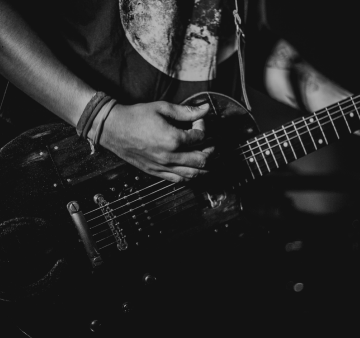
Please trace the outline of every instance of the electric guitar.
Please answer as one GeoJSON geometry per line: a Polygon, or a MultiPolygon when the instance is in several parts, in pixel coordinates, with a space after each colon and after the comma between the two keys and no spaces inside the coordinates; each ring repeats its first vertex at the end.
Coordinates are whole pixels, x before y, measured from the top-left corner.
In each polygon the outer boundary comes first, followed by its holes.
{"type": "Polygon", "coordinates": [[[22,328],[32,336],[89,337],[94,333],[102,337],[111,337],[110,332],[123,331],[120,315],[129,312],[128,298],[138,302],[148,297],[147,289],[157,278],[148,271],[157,270],[154,262],[164,260],[164,246],[201,235],[241,226],[241,190],[243,186],[281,167],[328,145],[360,129],[360,96],[353,96],[314,113],[287,123],[260,135],[255,121],[242,105],[228,97],[217,93],[203,92],[188,98],[183,104],[197,106],[208,102],[211,108],[206,121],[210,133],[220,149],[213,175],[190,184],[171,183],[148,175],[133,167],[106,150],[91,154],[89,144],[77,136],[74,128],[64,124],[45,125],[26,132],[3,147],[0,152],[0,273],[0,298],[14,307],[22,328]],[[56,324],[65,317],[65,327],[56,324]],[[55,333],[47,331],[58,325],[55,333]]]}

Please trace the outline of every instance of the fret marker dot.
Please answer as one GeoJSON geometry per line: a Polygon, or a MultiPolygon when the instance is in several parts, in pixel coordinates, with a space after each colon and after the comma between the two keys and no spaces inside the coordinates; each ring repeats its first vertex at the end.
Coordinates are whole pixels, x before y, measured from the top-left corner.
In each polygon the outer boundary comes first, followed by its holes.
{"type": "Polygon", "coordinates": [[[349,114],[351,118],[354,117],[354,113],[350,112],[352,113],[349,114]]]}
{"type": "Polygon", "coordinates": [[[288,143],[286,142],[284,142],[283,145],[284,147],[288,147],[288,143]]]}
{"type": "Polygon", "coordinates": [[[318,142],[319,144],[323,144],[323,140],[321,139],[319,139],[318,142]]]}
{"type": "Polygon", "coordinates": [[[270,151],[268,150],[266,150],[265,154],[268,155],[270,155],[270,151]]]}
{"type": "Polygon", "coordinates": [[[310,123],[313,123],[315,121],[313,120],[315,119],[311,118],[309,119],[310,123]]]}
{"type": "Polygon", "coordinates": [[[252,158],[249,159],[250,162],[254,162],[254,159],[252,158]]]}

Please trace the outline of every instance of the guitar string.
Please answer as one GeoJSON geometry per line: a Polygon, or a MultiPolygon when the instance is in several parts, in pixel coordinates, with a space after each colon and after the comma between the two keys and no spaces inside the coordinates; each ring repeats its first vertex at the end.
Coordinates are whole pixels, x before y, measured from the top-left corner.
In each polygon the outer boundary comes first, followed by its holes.
{"type": "MultiPolygon", "coordinates": [[[[92,218],[92,219],[86,221],[89,222],[90,222],[97,219],[102,216],[107,214],[113,211],[115,211],[130,205],[135,202],[140,201],[145,198],[158,192],[168,188],[176,184],[174,183],[175,184],[165,186],[157,190],[140,197],[133,201],[125,203],[125,204],[113,209],[110,211],[106,213],[103,213],[98,216],[92,218]]],[[[123,198],[116,200],[110,203],[108,203],[101,207],[99,208],[102,209],[108,207],[109,207],[109,205],[119,201],[125,198],[129,198],[130,195],[126,196],[123,197],[123,198]]],[[[140,193],[140,191],[142,191],[146,189],[147,188],[140,190],[139,190],[132,194],[132,195],[136,195],[140,193]]]]}
{"type": "MultiPolygon", "coordinates": [[[[281,146],[282,145],[278,144],[277,145],[269,147],[268,148],[257,153],[252,156],[248,157],[244,157],[243,162],[244,160],[248,160],[251,158],[261,154],[262,156],[267,150],[271,149],[270,150],[281,146]]],[[[287,138],[286,138],[285,142],[290,141],[295,139],[299,139],[300,136],[309,134],[306,132],[302,133],[300,133],[299,136],[295,135],[295,137],[287,138]]],[[[274,161],[270,156],[267,160],[264,155],[259,161],[263,160],[268,162],[266,163],[275,163],[275,159],[274,161]]],[[[313,131],[319,131],[320,129],[319,125],[314,127],[315,128],[309,129],[311,133],[313,131]]],[[[266,165],[260,163],[260,166],[258,162],[259,168],[259,172],[263,171],[261,169],[266,167],[266,165]]],[[[342,114],[339,116],[334,118],[331,120],[335,120],[343,118],[342,114]]],[[[330,120],[329,122],[323,123],[322,126],[323,126],[332,122],[330,120]]],[[[344,114],[345,116],[351,113],[351,112],[344,114]]],[[[287,136],[283,135],[278,138],[285,137],[287,136]]],[[[310,141],[309,144],[313,144],[310,141]]],[[[262,148],[258,147],[256,147],[260,149],[262,148]]]]}
{"type": "MultiPolygon", "coordinates": [[[[333,104],[329,106],[314,112],[310,115],[302,117],[304,118],[299,118],[294,121],[290,122],[289,122],[284,125],[285,129],[288,127],[293,127],[294,125],[302,123],[305,117],[305,119],[310,119],[317,116],[322,114],[326,114],[328,117],[327,111],[329,111],[330,115],[332,114],[341,113],[341,109],[346,109],[350,107],[354,107],[357,108],[356,105],[359,101],[355,102],[356,98],[360,98],[360,94],[355,97],[349,97],[343,100],[333,104]],[[340,109],[338,109],[340,104],[343,105],[346,103],[350,103],[350,105],[343,107],[340,109]],[[330,109],[337,108],[338,110],[331,112],[330,113],[330,109]],[[291,123],[294,122],[294,124],[291,123]],[[345,102],[348,101],[350,102],[345,102]]],[[[267,137],[264,132],[263,136],[259,137],[258,140],[262,140],[267,137]]],[[[255,141],[251,141],[251,143],[250,144],[258,142],[255,139],[255,141]]],[[[247,145],[247,144],[243,146],[244,147],[248,146],[247,145]]],[[[283,130],[282,128],[280,131],[283,130]]]]}
{"type": "MultiPolygon", "coordinates": [[[[165,197],[170,194],[180,190],[185,187],[183,185],[183,187],[176,190],[170,192],[164,195],[160,196],[154,200],[151,200],[126,212],[110,219],[110,220],[105,221],[90,228],[91,229],[92,229],[103,224],[105,224],[109,221],[114,220],[118,218],[122,217],[127,214],[142,207],[146,206],[151,203],[164,197],[165,197]]],[[[317,125],[317,127],[310,129],[313,130],[320,128],[317,125]]],[[[296,138],[298,137],[293,137],[288,139],[291,140],[296,138]]],[[[134,201],[129,204],[131,204],[137,202],[137,200],[134,201]]],[[[341,116],[337,117],[335,118],[337,119],[343,117],[341,116]]],[[[299,135],[303,135],[306,133],[303,133],[299,135]]],[[[326,122],[326,124],[329,123],[331,122],[326,122]]],[[[105,212],[104,215],[106,214],[105,212]]]]}
{"type": "MultiPolygon", "coordinates": [[[[261,145],[258,146],[253,148],[252,150],[255,150],[260,149],[260,152],[257,153],[250,157],[244,157],[243,161],[247,160],[260,154],[265,154],[263,153],[267,150],[272,149],[279,146],[280,145],[274,145],[276,146],[269,147],[264,150],[261,149],[261,145]]],[[[118,208],[112,210],[106,213],[102,213],[102,214],[88,221],[89,222],[94,219],[99,218],[111,212],[119,209],[123,207],[131,205],[133,203],[137,202],[142,199],[137,199],[122,206],[118,208]]],[[[310,125],[311,129],[310,131],[319,130],[319,126],[317,122],[312,122],[307,126],[309,127],[310,125]],[[315,128],[311,128],[311,124],[316,124],[315,128]]],[[[159,191],[167,188],[171,186],[175,185],[175,183],[171,183],[171,184],[162,188],[143,197],[141,198],[144,198],[159,191]]],[[[294,139],[298,139],[297,135],[296,137],[290,137],[286,140],[290,141],[294,139]]],[[[345,117],[341,114],[340,116],[333,118],[333,120],[334,120],[345,117]]],[[[335,114],[340,112],[340,109],[339,111],[333,112],[332,111],[331,115],[335,115],[335,114]]],[[[300,127],[302,128],[298,128],[298,130],[303,129],[308,127],[305,126],[300,127]]],[[[345,116],[354,111],[344,113],[345,116]]],[[[304,133],[299,134],[299,136],[306,134],[309,134],[306,132],[304,133]]],[[[283,134],[278,138],[285,137],[287,136],[283,134]]],[[[241,146],[240,148],[234,149],[234,151],[241,150],[241,146]]],[[[121,199],[111,202],[111,204],[119,201],[121,199]]],[[[326,118],[321,118],[317,120],[320,121],[326,118]]],[[[331,122],[325,122],[327,123],[323,123],[323,125],[330,123],[331,122]]],[[[127,199],[130,195],[123,197],[127,199]]],[[[133,195],[139,193],[137,192],[136,192],[132,194],[133,195]]],[[[342,108],[345,109],[351,106],[346,106],[348,107],[342,108]]],[[[141,189],[144,190],[150,187],[145,187],[147,188],[141,189]]],[[[277,132],[283,132],[283,130],[281,130],[277,132]]],[[[106,205],[103,208],[110,204],[110,203],[106,205]]],[[[294,130],[290,131],[294,133],[294,130]]],[[[98,211],[101,208],[97,208],[98,211]]],[[[137,210],[140,206],[136,208],[137,210]]],[[[308,118],[312,118],[311,116],[308,118]]],[[[243,151],[243,155],[245,155],[244,153],[243,151]]],[[[263,164],[262,167],[264,167],[263,164]]],[[[299,121],[302,122],[304,121],[299,121]]],[[[165,181],[160,181],[163,182],[165,181]]]]}
{"type": "MultiPolygon", "coordinates": [[[[168,193],[158,197],[158,198],[151,200],[125,212],[124,213],[119,215],[99,224],[93,225],[95,226],[90,227],[90,229],[94,229],[94,228],[113,220],[128,214],[132,212],[153,202],[160,199],[165,197],[168,196],[168,195],[181,190],[185,188],[185,186],[183,186],[176,190],[173,190],[168,193]]],[[[108,213],[104,213],[103,215],[108,214],[111,212],[106,212],[108,213]]],[[[132,202],[133,203],[136,201],[132,202]]]]}
{"type": "MultiPolygon", "coordinates": [[[[178,207],[188,202],[190,200],[186,200],[165,210],[164,209],[159,212],[156,214],[152,215],[152,218],[156,217],[168,211],[178,207]]],[[[107,236],[98,240],[94,242],[98,243],[105,240],[109,238],[114,238],[114,236],[112,233],[107,236]]],[[[134,230],[127,233],[126,236],[127,237],[134,234],[139,233],[138,230],[140,228],[137,228],[138,231],[134,230]]],[[[141,227],[141,230],[151,228],[156,228],[155,224],[151,225],[141,227]]],[[[192,195],[192,191],[188,191],[184,196],[192,195]]],[[[202,194],[193,194],[193,197],[197,197],[201,195],[202,194]]],[[[120,214],[118,217],[115,217],[108,221],[111,221],[121,216],[120,214]]],[[[161,220],[162,221],[172,216],[172,215],[169,216],[161,220]]],[[[166,202],[162,204],[164,205],[171,202],[170,201],[166,202]]],[[[95,236],[101,232],[98,233],[91,236],[95,236]]],[[[159,209],[156,207],[152,209],[159,209]]],[[[110,230],[111,232],[111,229],[107,229],[105,230],[110,230]]],[[[160,221],[156,221],[154,222],[158,222],[160,221]]]]}
{"type": "MultiPolygon", "coordinates": [[[[92,210],[84,214],[85,215],[89,214],[94,211],[99,210],[104,207],[114,203],[118,202],[123,199],[127,198],[132,195],[134,195],[151,187],[163,182],[167,181],[163,180],[144,188],[138,191],[114,201],[107,203],[107,205],[92,210]]],[[[261,151],[257,153],[253,156],[259,155],[264,153],[264,152],[259,145],[251,149],[253,150],[261,149],[259,150],[261,151]]],[[[335,107],[336,103],[329,107],[325,109],[322,109],[326,111],[319,110],[316,114],[325,113],[327,114],[326,109],[330,110],[333,105],[335,107]]],[[[270,135],[266,135],[259,138],[252,143],[261,141],[261,140],[269,137],[270,135]]],[[[280,130],[276,131],[271,135],[275,135],[280,133],[280,132],[284,133],[284,128],[280,130]]],[[[249,150],[241,153],[244,155],[244,160],[249,160],[252,156],[247,158],[245,154],[245,153],[250,151],[249,150]]],[[[330,115],[334,115],[340,112],[341,113],[341,109],[331,112],[330,115]]],[[[170,183],[170,184],[160,189],[161,190],[174,185],[177,183],[170,183]]],[[[238,148],[234,149],[234,151],[240,150],[249,145],[245,145],[238,148]]],[[[296,122],[297,124],[301,123],[305,123],[304,118],[296,122]]],[[[320,128],[319,127],[317,122],[310,122],[317,125],[313,130],[320,128]]],[[[354,106],[353,104],[343,108],[343,110],[354,106]]],[[[324,118],[318,118],[318,121],[328,118],[328,115],[324,118]]],[[[312,119],[314,115],[311,115],[305,119],[312,119]]],[[[95,218],[101,217],[107,213],[103,213],[95,218]]],[[[296,130],[307,128],[306,125],[296,130]]],[[[353,98],[348,98],[342,101],[351,100],[353,98]]],[[[286,128],[293,128],[293,125],[290,125],[286,128]]],[[[130,202],[130,204],[139,201],[137,200],[130,202]]],[[[338,118],[343,118],[342,113],[338,118]]],[[[298,138],[297,136],[290,139],[290,140],[298,138]]],[[[279,145],[277,145],[269,148],[272,149],[279,145]]],[[[283,137],[286,135],[283,134],[279,137],[283,137]]],[[[307,134],[308,133],[303,133],[299,135],[307,134]]],[[[348,111],[345,115],[349,115],[348,111]]],[[[328,122],[323,124],[324,125],[330,122],[328,122]]],[[[294,130],[290,131],[294,133],[294,130]]],[[[156,193],[156,191],[150,194],[156,193]]],[[[265,151],[269,149],[268,147],[265,151]]],[[[337,119],[336,117],[333,120],[337,119]]],[[[353,112],[355,111],[350,111],[353,112]]]]}
{"type": "MultiPolygon", "coordinates": [[[[189,201],[184,201],[186,202],[181,203],[176,206],[174,206],[165,210],[163,210],[156,214],[152,214],[152,219],[158,216],[163,213],[173,209],[177,207],[177,206],[188,202],[189,201]]],[[[334,120],[341,118],[354,112],[355,111],[350,111],[340,115],[339,116],[334,118],[334,120]]],[[[320,126],[318,124],[313,128],[309,129],[310,131],[319,130],[320,126]]],[[[104,249],[104,248],[116,243],[117,242],[112,242],[103,247],[99,248],[99,250],[104,249]]],[[[105,239],[113,237],[113,235],[110,235],[96,242],[97,243],[105,239]]],[[[130,236],[138,232],[134,231],[126,234],[130,236]]],[[[152,210],[159,209],[159,206],[150,209],[150,211],[152,210]]],[[[146,227],[142,227],[142,229],[146,229],[150,227],[153,228],[153,226],[148,226],[146,227]]],[[[170,203],[170,201],[169,201],[162,203],[161,206],[165,204],[170,203]]],[[[113,218],[114,219],[121,217],[123,215],[119,215],[113,218]]],[[[289,139],[290,140],[294,139],[299,137],[296,136],[289,139]]],[[[330,121],[323,124],[323,125],[331,123],[330,121]]],[[[308,133],[301,133],[300,136],[308,133]]],[[[190,192],[185,195],[185,196],[191,194],[191,192],[190,192]]],[[[167,218],[160,220],[159,222],[163,221],[167,218]]],[[[144,213],[137,215],[140,216],[144,214],[144,213]]],[[[255,156],[259,154],[258,152],[257,154],[253,156],[255,156]]],[[[195,193],[193,197],[196,197],[195,193]]],[[[166,218],[173,216],[171,215],[166,218]]],[[[261,150],[261,147],[257,147],[260,148],[261,150]]],[[[259,152],[262,153],[264,152],[259,152]]],[[[94,236],[96,235],[95,233],[94,236]]]]}
{"type": "MultiPolygon", "coordinates": [[[[150,212],[154,211],[154,210],[164,206],[165,205],[173,202],[175,197],[174,195],[174,197],[172,200],[168,200],[156,205],[156,206],[150,209],[147,209],[147,212],[143,212],[136,215],[136,219],[138,223],[139,220],[139,217],[143,216],[147,217],[150,212]]],[[[184,190],[185,194],[181,195],[181,198],[183,198],[187,196],[188,195],[192,194],[196,197],[200,196],[201,194],[202,193],[198,194],[199,195],[194,194],[192,190],[184,190]]],[[[105,229],[100,231],[94,234],[91,235],[94,236],[95,236],[105,231],[111,230],[108,228],[105,229]]],[[[121,216],[122,215],[117,215],[116,217],[109,220],[110,221],[111,221],[116,218],[121,216]]],[[[151,218],[152,218],[158,214],[152,214],[151,218]]],[[[175,208],[180,205],[181,205],[181,203],[174,206],[175,208]]],[[[102,224],[99,224],[100,226],[108,222],[103,222],[102,224]]],[[[170,210],[172,208],[170,208],[166,210],[170,210]]],[[[91,229],[95,228],[95,226],[92,228],[91,229]]]]}
{"type": "MultiPolygon", "coordinates": [[[[109,203],[106,205],[110,205],[117,202],[122,200],[123,199],[128,198],[136,194],[152,187],[156,186],[156,185],[164,182],[168,183],[170,182],[163,180],[161,180],[151,185],[136,191],[137,192],[131,193],[129,194],[111,202],[107,202],[109,203]]],[[[83,214],[84,216],[101,209],[104,207],[99,207],[95,209],[93,209],[83,214]]],[[[177,183],[172,183],[172,185],[175,185],[177,183]]]]}
{"type": "MultiPolygon", "coordinates": [[[[332,123],[327,114],[325,117],[318,118],[313,122],[307,123],[303,120],[299,121],[305,124],[300,127],[295,129],[292,125],[289,125],[290,128],[294,128],[291,131],[286,133],[284,129],[281,129],[275,132],[271,132],[262,139],[267,139],[271,136],[274,136],[274,139],[268,141],[273,142],[277,138],[286,137],[286,135],[290,135],[292,133],[296,133],[296,131],[300,131],[302,129],[307,129],[307,127],[311,127],[310,131],[320,130],[320,126],[318,122],[324,120],[329,119],[329,122],[324,122],[320,125],[322,126],[332,123]]],[[[340,112],[338,116],[333,117],[332,120],[341,119],[350,114],[355,112],[355,110],[347,111],[349,112],[344,112],[344,116],[339,109],[339,111],[330,113],[334,115],[340,112]]],[[[243,154],[259,149],[261,151],[257,153],[254,156],[264,153],[260,146],[264,146],[266,143],[256,146],[250,149],[252,150],[243,151],[243,154]]],[[[238,148],[234,151],[240,150],[248,145],[244,145],[244,146],[238,148]]],[[[265,151],[268,149],[272,149],[278,145],[266,148],[265,151]]],[[[260,138],[256,140],[255,139],[254,143],[263,140],[260,138]]],[[[289,139],[291,140],[300,138],[296,136],[289,139]]],[[[301,135],[310,134],[307,132],[299,134],[301,135]]],[[[244,157],[248,159],[255,156],[244,157]]],[[[308,119],[314,118],[311,115],[308,119]]],[[[342,109],[350,107],[350,106],[347,107],[342,109]]]]}
{"type": "MultiPolygon", "coordinates": [[[[114,220],[123,216],[128,212],[125,213],[120,215],[118,215],[100,224],[104,224],[110,221],[114,220]]],[[[173,202],[171,201],[167,201],[163,203],[149,210],[153,210],[158,209],[165,204],[173,202]]],[[[164,210],[157,214],[151,216],[152,218],[155,217],[164,212],[172,209],[177,206],[174,206],[174,207],[164,210]]],[[[98,241],[96,242],[98,242],[110,237],[113,237],[113,235],[110,235],[98,241]]],[[[166,195],[165,196],[161,196],[156,199],[159,199],[165,197],[166,195]]],[[[145,213],[140,213],[142,214],[137,215],[137,217],[139,217],[145,213]]],[[[320,128],[319,127],[318,125],[317,127],[312,129],[312,130],[320,128]]],[[[151,201],[147,203],[144,205],[149,204],[154,201],[151,201]]],[[[191,193],[190,191],[189,193],[185,194],[185,196],[191,193]]],[[[343,117],[344,116],[340,116],[336,119],[343,117]]],[[[143,205],[136,208],[137,210],[139,207],[143,207],[143,205]]],[[[181,190],[183,188],[181,188],[177,190],[181,190]]],[[[174,191],[171,193],[175,192],[177,191],[174,191]]],[[[180,203],[180,205],[182,204],[184,203],[180,203]]],[[[96,235],[98,234],[94,234],[94,236],[96,235]]],[[[349,111],[348,113],[345,114],[349,114],[349,111]]],[[[184,202],[185,203],[189,201],[184,202]]],[[[134,210],[133,208],[132,212],[134,210]]],[[[329,123],[331,122],[326,122],[329,123]]],[[[195,194],[194,197],[196,196],[195,194]]]]}
{"type": "MultiPolygon", "coordinates": [[[[173,216],[174,215],[170,215],[168,216],[156,221],[157,223],[156,225],[150,226],[142,227],[142,229],[147,229],[151,228],[153,229],[159,226],[160,222],[162,222],[169,218],[173,216]]],[[[162,214],[167,211],[171,210],[188,202],[189,201],[185,201],[181,203],[166,210],[162,210],[162,211],[154,215],[153,217],[156,217],[162,214]]],[[[102,247],[98,247],[99,250],[101,250],[113,244],[115,244],[118,242],[114,241],[102,247]]],[[[136,231],[132,231],[134,232],[130,232],[127,234],[127,238],[129,236],[133,237],[133,235],[140,233],[136,231]]],[[[113,234],[96,242],[97,243],[103,240],[114,237],[113,234]]],[[[197,197],[202,194],[194,194],[194,197],[197,197]]],[[[192,194],[190,193],[192,192],[188,192],[185,196],[192,194]]]]}
{"type": "MultiPolygon", "coordinates": [[[[268,138],[269,136],[274,135],[278,133],[282,133],[284,134],[286,133],[286,129],[289,129],[294,128],[299,124],[303,124],[308,121],[312,118],[315,118],[320,121],[329,118],[329,116],[325,108],[324,111],[320,110],[312,114],[303,118],[298,119],[298,121],[294,122],[293,120],[294,124],[290,123],[286,123],[289,125],[284,125],[284,129],[280,129],[269,132],[267,132],[263,134],[265,136],[256,137],[256,141],[255,139],[249,140],[249,143],[243,145],[236,149],[235,150],[248,147],[250,145],[258,142],[268,138]],[[321,114],[325,114],[325,117],[320,117],[321,114]]],[[[347,106],[332,112],[329,112],[331,116],[340,113],[340,117],[344,117],[343,116],[341,112],[341,109],[344,110],[350,107],[353,108],[354,106],[355,105],[351,104],[347,106]]],[[[303,128],[306,128],[306,125],[295,129],[299,130],[303,128]]],[[[251,150],[247,150],[243,153],[250,152],[251,152],[251,150]]],[[[252,150],[258,148],[257,144],[252,150]]],[[[309,122],[317,124],[316,120],[315,122],[309,122]]],[[[294,130],[293,129],[289,132],[294,132],[294,130]]],[[[327,110],[331,109],[332,108],[327,108],[327,110]]],[[[355,103],[359,103],[360,101],[359,101],[355,103]]],[[[354,109],[353,111],[350,112],[354,112],[354,109]]]]}

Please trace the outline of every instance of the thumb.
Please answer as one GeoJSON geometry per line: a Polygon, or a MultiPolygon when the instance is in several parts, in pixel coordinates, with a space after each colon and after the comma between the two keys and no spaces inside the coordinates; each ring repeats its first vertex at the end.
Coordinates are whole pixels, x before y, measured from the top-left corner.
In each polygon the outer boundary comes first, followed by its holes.
{"type": "Polygon", "coordinates": [[[198,106],[189,106],[187,105],[183,106],[177,105],[173,105],[173,109],[170,113],[169,111],[169,116],[178,121],[185,121],[192,122],[197,120],[205,116],[208,112],[210,107],[208,103],[198,106]]]}

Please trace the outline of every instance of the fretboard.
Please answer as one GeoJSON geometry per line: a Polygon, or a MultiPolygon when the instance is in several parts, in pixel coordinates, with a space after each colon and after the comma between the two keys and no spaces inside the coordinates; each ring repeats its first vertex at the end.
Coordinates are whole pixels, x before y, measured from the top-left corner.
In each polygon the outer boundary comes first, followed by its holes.
{"type": "Polygon", "coordinates": [[[264,175],[281,166],[294,161],[324,147],[360,129],[360,95],[350,97],[311,114],[297,119],[286,124],[278,128],[248,140],[244,144],[240,145],[241,156],[247,165],[248,171],[248,178],[253,179],[264,175]]]}

